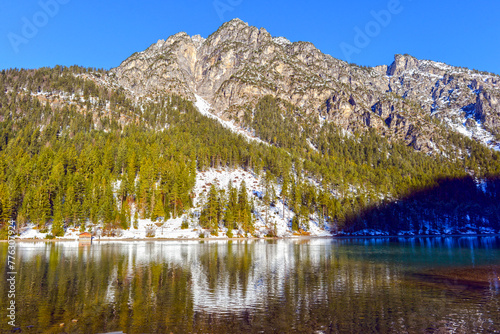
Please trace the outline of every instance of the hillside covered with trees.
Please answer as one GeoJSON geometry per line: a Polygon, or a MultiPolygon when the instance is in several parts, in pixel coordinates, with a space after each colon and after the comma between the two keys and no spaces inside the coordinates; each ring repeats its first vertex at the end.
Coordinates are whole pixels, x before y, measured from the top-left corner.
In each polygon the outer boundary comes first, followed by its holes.
{"type": "MultiPolygon", "coordinates": [[[[223,227],[227,236],[232,236],[232,229],[252,234],[256,219],[263,219],[257,212],[257,206],[285,208],[293,212],[287,219],[290,229],[308,231],[310,221],[315,220],[332,232],[349,234],[372,229],[396,234],[400,231],[428,233],[459,232],[467,228],[482,231],[498,231],[500,227],[499,187],[496,178],[500,173],[500,153],[459,134],[442,131],[450,146],[440,154],[428,154],[414,150],[403,141],[391,141],[372,131],[349,134],[339,127],[308,116],[284,101],[270,96],[263,97],[253,109],[246,110],[248,127],[265,143],[249,140],[199,112],[191,101],[177,95],[160,94],[146,98],[131,100],[120,87],[107,86],[97,79],[107,71],[101,70],[59,66],[34,70],[1,70],[0,78],[0,235],[5,238],[8,223],[13,220],[18,228],[31,224],[53,237],[62,236],[67,228],[77,228],[82,231],[101,226],[104,235],[114,236],[120,229],[131,229],[141,218],[160,223],[174,218],[185,217],[188,227],[205,229],[217,236],[223,227]],[[263,194],[249,194],[244,183],[239,187],[219,188],[212,184],[203,202],[196,205],[194,199],[200,196],[194,190],[197,173],[211,169],[227,170],[240,169],[254,173],[261,181],[265,190],[263,194]],[[458,151],[468,152],[467,158],[458,158],[458,151]]],[[[273,227],[269,226],[269,236],[276,235],[273,227]]]]}

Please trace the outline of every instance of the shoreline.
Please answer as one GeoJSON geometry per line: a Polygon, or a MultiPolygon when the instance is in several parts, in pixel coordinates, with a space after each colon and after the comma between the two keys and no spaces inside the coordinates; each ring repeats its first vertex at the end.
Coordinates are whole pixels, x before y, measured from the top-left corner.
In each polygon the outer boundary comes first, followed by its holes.
{"type": "MultiPolygon", "coordinates": [[[[255,237],[251,238],[229,238],[225,237],[217,238],[125,238],[121,239],[117,238],[96,238],[91,241],[93,242],[81,241],[82,244],[86,244],[104,241],[126,242],[169,241],[244,241],[267,240],[297,240],[320,239],[372,239],[395,238],[402,238],[406,239],[417,238],[442,238],[451,237],[455,238],[466,237],[500,237],[500,233],[493,233],[491,234],[453,234],[449,235],[445,234],[439,235],[408,235],[366,236],[339,236],[335,235],[329,236],[301,236],[279,237],[265,237],[259,238],[255,237]]],[[[26,238],[22,239],[16,238],[14,242],[80,242],[79,239],[60,238],[56,239],[30,239],[26,238]]],[[[9,242],[9,240],[0,240],[0,243],[9,242]]]]}

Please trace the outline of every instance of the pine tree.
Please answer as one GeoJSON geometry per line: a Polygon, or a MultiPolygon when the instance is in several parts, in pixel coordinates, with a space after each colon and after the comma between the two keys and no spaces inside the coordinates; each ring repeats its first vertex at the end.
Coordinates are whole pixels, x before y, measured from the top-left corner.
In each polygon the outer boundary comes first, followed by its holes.
{"type": "Polygon", "coordinates": [[[227,206],[225,211],[224,214],[223,220],[224,222],[224,226],[230,230],[234,229],[235,227],[235,219],[234,215],[233,210],[234,209],[229,206],[227,206]]]}
{"type": "Polygon", "coordinates": [[[272,196],[271,190],[272,186],[271,181],[272,183],[272,178],[271,171],[267,170],[264,177],[264,194],[263,198],[264,204],[266,208],[265,224],[268,225],[269,205],[270,207],[272,196]]]}
{"type": "Polygon", "coordinates": [[[238,223],[243,224],[245,220],[245,214],[247,207],[248,203],[246,187],[245,181],[242,181],[238,194],[237,211],[237,221],[238,223]]]}
{"type": "Polygon", "coordinates": [[[295,214],[292,220],[292,230],[294,231],[298,231],[299,229],[301,217],[300,218],[300,213],[295,213],[295,214]]]}
{"type": "Polygon", "coordinates": [[[63,213],[64,219],[72,224],[74,223],[74,221],[76,206],[74,187],[71,184],[67,189],[66,193],[64,197],[64,202],[63,213]]]}
{"type": "Polygon", "coordinates": [[[12,212],[12,203],[8,192],[0,188],[0,229],[2,225],[3,226],[6,226],[9,222],[11,218],[12,212]]]}
{"type": "Polygon", "coordinates": [[[126,176],[128,187],[128,192],[131,194],[135,193],[135,189],[136,169],[136,156],[135,152],[132,152],[128,159],[127,166],[127,178],[126,176]]]}
{"type": "Polygon", "coordinates": [[[108,182],[103,185],[104,189],[101,199],[100,197],[99,211],[98,216],[100,220],[104,225],[105,227],[113,225],[116,214],[116,207],[111,186],[108,182]]]}
{"type": "Polygon", "coordinates": [[[219,211],[219,204],[218,193],[216,187],[212,184],[209,191],[207,207],[207,219],[209,223],[209,227],[210,231],[216,235],[217,235],[219,211]]]}
{"type": "Polygon", "coordinates": [[[237,212],[238,212],[237,216],[237,220],[241,225],[242,229],[246,232],[253,232],[253,225],[251,211],[251,207],[249,203],[248,198],[247,190],[245,181],[242,181],[239,192],[238,197],[237,212]]]}
{"type": "Polygon", "coordinates": [[[231,180],[228,185],[228,191],[226,207],[223,220],[224,220],[225,227],[231,230],[235,228],[237,208],[238,202],[238,192],[236,188],[232,184],[231,180]]]}
{"type": "Polygon", "coordinates": [[[321,190],[320,191],[318,197],[318,201],[321,209],[319,213],[320,213],[319,216],[321,221],[320,224],[321,228],[323,228],[325,227],[326,217],[326,210],[328,203],[328,197],[327,193],[321,190]]]}
{"type": "Polygon", "coordinates": [[[128,203],[129,202],[125,200],[122,205],[120,212],[119,218],[120,222],[120,225],[122,229],[127,229],[129,228],[130,216],[130,207],[128,203]]]}
{"type": "Polygon", "coordinates": [[[134,213],[134,217],[133,224],[134,229],[138,229],[138,213],[137,208],[134,213]]]}
{"type": "Polygon", "coordinates": [[[178,212],[178,210],[177,212],[179,206],[182,206],[182,202],[180,198],[178,186],[176,181],[174,181],[174,182],[170,196],[170,201],[171,205],[173,208],[173,218],[177,218],[178,212]]]}
{"type": "Polygon", "coordinates": [[[162,194],[157,191],[155,191],[153,197],[153,204],[154,206],[151,215],[151,220],[155,221],[159,218],[163,218],[163,220],[166,216],[166,215],[162,199],[162,194]]]}
{"type": "Polygon", "coordinates": [[[281,191],[280,195],[282,199],[283,207],[283,216],[286,222],[287,219],[286,216],[285,207],[287,200],[287,199],[289,196],[289,179],[288,174],[285,174],[283,178],[283,182],[281,191]]]}
{"type": "Polygon", "coordinates": [[[65,231],[64,230],[64,224],[62,210],[62,204],[60,199],[56,197],[54,208],[54,216],[52,225],[51,234],[54,236],[64,236],[65,231]]]}
{"type": "Polygon", "coordinates": [[[301,220],[298,221],[303,224],[307,231],[308,229],[309,231],[310,227],[309,210],[307,206],[302,206],[301,208],[301,212],[300,216],[301,220]]]}
{"type": "Polygon", "coordinates": [[[300,183],[296,182],[295,182],[292,188],[293,194],[293,209],[296,214],[300,214],[302,203],[302,187],[300,183]]]}
{"type": "Polygon", "coordinates": [[[38,227],[44,227],[51,215],[51,207],[48,194],[46,188],[41,185],[36,194],[35,212],[33,212],[34,216],[32,216],[37,224],[38,227]]]}

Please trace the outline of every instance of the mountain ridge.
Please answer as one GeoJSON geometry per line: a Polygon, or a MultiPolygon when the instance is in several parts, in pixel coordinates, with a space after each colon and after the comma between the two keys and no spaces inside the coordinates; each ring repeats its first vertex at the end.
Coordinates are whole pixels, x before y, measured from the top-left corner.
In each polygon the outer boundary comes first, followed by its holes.
{"type": "Polygon", "coordinates": [[[444,140],[438,136],[433,137],[428,134],[440,132],[427,116],[438,119],[451,130],[458,131],[491,147],[500,148],[500,77],[492,74],[484,74],[428,60],[419,60],[409,55],[395,55],[393,63],[369,68],[350,64],[322,53],[310,42],[289,42],[283,37],[274,37],[265,29],[251,26],[237,18],[223,24],[220,28],[205,39],[197,35],[191,37],[184,32],[173,35],[128,58],[110,72],[118,84],[140,96],[162,92],[177,93],[195,102],[195,94],[200,95],[209,102],[220,117],[233,120],[241,126],[249,125],[243,121],[245,112],[250,112],[263,96],[270,95],[289,102],[298,107],[304,115],[315,114],[342,127],[351,132],[375,128],[377,132],[391,139],[401,139],[418,150],[434,152],[444,140]]]}

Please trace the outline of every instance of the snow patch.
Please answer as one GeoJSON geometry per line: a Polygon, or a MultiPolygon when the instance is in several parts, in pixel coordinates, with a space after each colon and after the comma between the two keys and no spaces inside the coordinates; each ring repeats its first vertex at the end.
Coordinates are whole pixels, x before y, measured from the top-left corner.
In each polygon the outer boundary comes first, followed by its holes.
{"type": "Polygon", "coordinates": [[[445,117],[443,119],[448,126],[453,130],[464,135],[469,138],[474,139],[478,141],[486,146],[495,150],[500,151],[500,144],[495,141],[495,138],[490,132],[483,128],[481,122],[477,121],[473,121],[471,125],[467,126],[466,123],[469,118],[462,109],[450,111],[448,115],[445,117]]]}
{"type": "Polygon", "coordinates": [[[282,46],[287,46],[292,44],[287,38],[283,37],[279,36],[281,37],[275,37],[273,38],[273,42],[282,46]]]}
{"type": "Polygon", "coordinates": [[[222,119],[216,115],[211,112],[212,108],[209,103],[199,96],[200,95],[195,94],[196,100],[195,105],[201,114],[216,120],[226,128],[233,132],[241,135],[245,138],[250,141],[254,141],[268,145],[269,144],[256,137],[253,136],[246,131],[241,128],[237,126],[231,121],[226,121],[222,119]]]}

